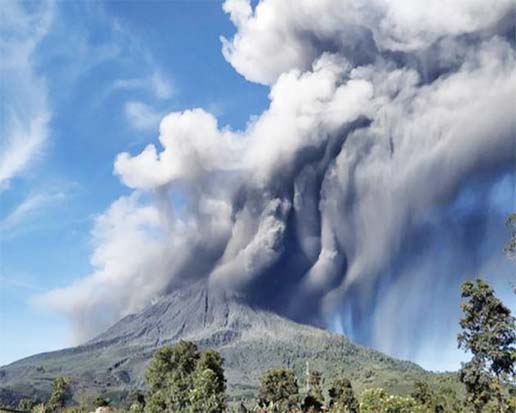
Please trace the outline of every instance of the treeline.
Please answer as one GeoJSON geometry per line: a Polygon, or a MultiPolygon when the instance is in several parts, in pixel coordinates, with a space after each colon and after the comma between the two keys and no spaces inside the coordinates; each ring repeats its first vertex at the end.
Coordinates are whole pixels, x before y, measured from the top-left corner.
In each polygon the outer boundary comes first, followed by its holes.
{"type": "MultiPolygon", "coordinates": [[[[156,351],[146,373],[146,391],[137,390],[130,395],[126,406],[115,410],[134,413],[181,413],[266,412],[287,413],[291,412],[374,413],[516,413],[516,383],[515,376],[516,354],[516,331],[515,320],[510,311],[495,295],[494,291],[484,280],[466,281],[462,287],[462,303],[463,317],[460,321],[461,332],[458,336],[458,346],[472,355],[471,361],[463,364],[458,374],[458,380],[464,385],[465,395],[459,395],[450,387],[435,389],[428,383],[420,381],[414,383],[412,393],[408,395],[392,395],[380,388],[367,389],[357,396],[350,381],[345,377],[337,377],[326,387],[323,372],[308,369],[303,385],[293,370],[281,368],[267,371],[261,378],[259,389],[253,401],[228,402],[222,356],[217,352],[209,349],[202,351],[192,342],[182,341],[175,345],[164,347],[156,351]]],[[[66,407],[71,397],[68,380],[59,378],[54,381],[51,396],[47,402],[36,404],[27,398],[20,402],[19,409],[39,413],[51,413],[65,411],[71,413],[83,413],[92,410],[85,407],[66,407]]],[[[95,407],[108,407],[111,402],[101,396],[95,400],[95,407]]]]}

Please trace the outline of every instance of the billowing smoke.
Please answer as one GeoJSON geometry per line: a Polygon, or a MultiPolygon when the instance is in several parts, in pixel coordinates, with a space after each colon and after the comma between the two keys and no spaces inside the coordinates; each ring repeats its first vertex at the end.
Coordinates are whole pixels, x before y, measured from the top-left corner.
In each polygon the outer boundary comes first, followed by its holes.
{"type": "Polygon", "coordinates": [[[96,222],[93,233],[96,248],[91,260],[96,272],[68,287],[48,293],[43,300],[72,314],[81,338],[91,336],[109,323],[173,289],[201,279],[245,292],[250,302],[296,319],[344,332],[359,341],[400,356],[420,360],[453,340],[458,308],[458,287],[462,280],[483,271],[502,287],[511,270],[503,261],[504,217],[514,203],[516,61],[513,0],[409,1],[263,0],[253,9],[248,0],[227,0],[223,7],[238,30],[232,39],[222,39],[224,57],[247,80],[270,85],[270,107],[240,131],[218,125],[214,116],[199,108],[168,114],[160,124],[159,144],[151,144],[138,154],[121,153],[115,161],[114,172],[135,192],[116,201],[96,222]]]}

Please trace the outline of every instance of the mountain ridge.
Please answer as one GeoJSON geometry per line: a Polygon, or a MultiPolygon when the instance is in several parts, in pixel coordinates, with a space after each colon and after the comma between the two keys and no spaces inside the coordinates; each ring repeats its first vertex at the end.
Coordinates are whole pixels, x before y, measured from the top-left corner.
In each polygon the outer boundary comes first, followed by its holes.
{"type": "Polygon", "coordinates": [[[25,396],[44,399],[50,390],[52,378],[62,376],[70,377],[75,400],[79,400],[103,393],[124,396],[131,388],[143,388],[145,369],[155,350],[182,340],[194,341],[202,348],[214,348],[224,356],[228,393],[232,397],[251,397],[258,385],[260,376],[265,370],[275,367],[289,367],[294,369],[301,379],[307,361],[329,378],[343,373],[349,377],[359,389],[378,384],[392,391],[407,390],[410,381],[422,376],[435,376],[412,362],[397,360],[381,353],[355,344],[345,337],[319,328],[294,322],[269,311],[247,305],[241,296],[203,283],[197,283],[164,296],[137,313],[126,316],[102,333],[80,346],[31,356],[0,368],[0,402],[12,403],[25,396]]]}

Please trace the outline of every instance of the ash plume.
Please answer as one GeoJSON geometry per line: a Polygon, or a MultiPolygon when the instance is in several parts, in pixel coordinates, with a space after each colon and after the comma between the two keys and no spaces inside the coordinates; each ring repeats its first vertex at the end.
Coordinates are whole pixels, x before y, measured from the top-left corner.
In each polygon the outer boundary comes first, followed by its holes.
{"type": "Polygon", "coordinates": [[[435,363],[444,345],[453,354],[455,325],[458,314],[458,288],[462,280],[481,273],[503,288],[511,273],[510,264],[503,261],[504,220],[514,203],[516,61],[513,1],[395,1],[261,1],[253,8],[247,0],[228,0],[222,5],[237,29],[233,39],[222,39],[224,57],[244,78],[270,86],[270,107],[240,131],[218,124],[214,116],[200,108],[167,114],[160,123],[159,143],[151,144],[138,154],[121,153],[116,159],[113,170],[134,193],[119,199],[97,219],[92,234],[96,247],[91,261],[96,271],[66,288],[52,291],[39,299],[71,315],[80,340],[164,294],[201,279],[245,293],[250,302],[297,320],[340,331],[356,340],[401,357],[435,363]]]}

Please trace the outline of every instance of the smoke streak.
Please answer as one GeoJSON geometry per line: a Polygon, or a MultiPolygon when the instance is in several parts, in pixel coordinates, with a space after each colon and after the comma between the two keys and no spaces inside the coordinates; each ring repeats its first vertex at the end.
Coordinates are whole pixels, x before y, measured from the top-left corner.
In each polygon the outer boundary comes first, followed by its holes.
{"type": "Polygon", "coordinates": [[[514,184],[516,67],[512,1],[437,1],[430,5],[423,1],[261,1],[254,10],[246,0],[227,0],[223,6],[238,30],[233,39],[222,39],[224,57],[248,80],[270,85],[270,107],[242,131],[219,126],[213,116],[200,108],[168,114],[160,124],[159,145],[150,144],[139,155],[119,154],[113,171],[135,192],[116,201],[96,222],[93,235],[97,247],[91,260],[96,272],[68,287],[50,292],[41,299],[72,315],[80,338],[89,337],[114,320],[141,307],[162,293],[202,278],[246,292],[250,301],[296,319],[343,331],[359,341],[401,356],[421,360],[421,351],[431,355],[439,331],[441,343],[453,338],[460,281],[488,268],[495,282],[505,279],[508,270],[501,261],[503,215],[512,207],[511,188],[514,184]]]}

